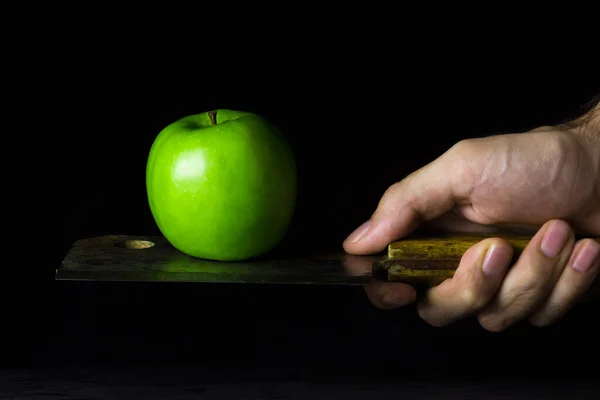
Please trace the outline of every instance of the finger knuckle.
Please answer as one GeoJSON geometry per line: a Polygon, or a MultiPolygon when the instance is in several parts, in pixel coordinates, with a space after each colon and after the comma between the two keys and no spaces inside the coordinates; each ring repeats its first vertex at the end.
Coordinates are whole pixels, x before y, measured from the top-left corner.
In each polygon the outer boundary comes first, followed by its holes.
{"type": "Polygon", "coordinates": [[[539,127],[538,127],[531,130],[530,132],[551,132],[557,128],[548,125],[544,125],[539,127]]]}
{"type": "Polygon", "coordinates": [[[406,180],[411,179],[411,175],[409,175],[401,181],[395,183],[388,187],[385,191],[382,197],[382,202],[384,202],[395,199],[397,196],[402,190],[402,186],[406,184],[406,180]]]}
{"type": "Polygon", "coordinates": [[[442,328],[450,324],[449,323],[449,322],[441,320],[433,319],[424,319],[426,318],[422,319],[428,324],[433,327],[438,328],[442,328]]]}
{"type": "Polygon", "coordinates": [[[440,328],[446,326],[450,323],[451,317],[444,312],[432,312],[430,308],[423,306],[419,306],[417,310],[419,316],[423,321],[432,326],[440,328]]]}
{"type": "Polygon", "coordinates": [[[476,143],[477,143],[475,139],[470,138],[468,139],[464,139],[457,142],[450,148],[451,153],[452,152],[459,153],[461,154],[470,153],[474,150],[475,150],[476,143]]]}
{"type": "Polygon", "coordinates": [[[385,190],[384,195],[385,196],[394,194],[399,188],[401,184],[401,180],[400,182],[396,182],[391,185],[385,190]]]}
{"type": "Polygon", "coordinates": [[[544,286],[534,280],[523,280],[520,284],[512,289],[510,299],[498,306],[494,312],[490,312],[484,313],[478,316],[478,320],[481,326],[488,331],[497,332],[505,330],[516,321],[527,316],[538,304],[542,296],[544,286]]]}
{"type": "Polygon", "coordinates": [[[484,307],[486,303],[486,299],[481,296],[478,290],[473,287],[466,287],[461,293],[461,302],[463,303],[464,307],[470,310],[478,310],[484,307]]]}
{"type": "Polygon", "coordinates": [[[564,316],[568,311],[573,306],[572,301],[548,301],[541,307],[532,315],[528,319],[530,324],[537,327],[544,327],[550,325],[554,323],[564,316]]]}
{"type": "Polygon", "coordinates": [[[534,271],[533,268],[528,275],[519,280],[513,287],[511,291],[512,298],[512,302],[519,304],[526,303],[537,297],[542,293],[546,291],[550,283],[551,276],[548,274],[540,274],[538,270],[534,271]]]}
{"type": "Polygon", "coordinates": [[[537,315],[529,319],[529,323],[533,326],[540,328],[548,326],[551,322],[550,317],[549,319],[547,315],[537,315]]]}
{"type": "Polygon", "coordinates": [[[505,314],[508,314],[516,316],[521,316],[525,317],[538,305],[542,297],[541,298],[540,292],[527,291],[529,292],[520,292],[513,298],[511,302],[506,305],[505,310],[505,314]]]}
{"type": "Polygon", "coordinates": [[[500,314],[480,314],[477,318],[480,325],[486,330],[492,332],[500,332],[506,330],[510,324],[510,321],[504,316],[500,314]]]}

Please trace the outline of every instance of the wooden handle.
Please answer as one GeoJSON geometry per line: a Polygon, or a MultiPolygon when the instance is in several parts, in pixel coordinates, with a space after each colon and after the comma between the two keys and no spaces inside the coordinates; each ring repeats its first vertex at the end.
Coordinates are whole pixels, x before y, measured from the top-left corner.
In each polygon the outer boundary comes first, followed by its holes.
{"type": "MultiPolygon", "coordinates": [[[[402,282],[417,286],[424,286],[428,287],[435,286],[447,279],[452,277],[459,264],[462,257],[469,248],[484,239],[492,237],[499,237],[508,241],[514,249],[514,254],[511,266],[516,261],[530,241],[533,236],[527,236],[500,233],[491,235],[444,234],[433,237],[412,237],[397,241],[388,245],[387,257],[375,262],[374,269],[374,275],[386,281],[402,282]]],[[[593,238],[600,243],[600,237],[593,238]]]]}

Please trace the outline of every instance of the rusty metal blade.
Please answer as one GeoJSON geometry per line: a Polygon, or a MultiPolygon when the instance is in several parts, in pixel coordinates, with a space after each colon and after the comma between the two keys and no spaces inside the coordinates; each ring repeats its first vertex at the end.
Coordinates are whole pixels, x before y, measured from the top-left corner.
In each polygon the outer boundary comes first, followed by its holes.
{"type": "Polygon", "coordinates": [[[116,235],[84,239],[75,243],[56,272],[56,280],[130,281],[233,283],[314,284],[337,285],[364,285],[376,280],[405,283],[415,286],[428,287],[434,286],[453,276],[460,263],[462,256],[469,248],[487,237],[504,237],[514,249],[513,263],[531,240],[530,236],[497,233],[486,236],[458,234],[439,234],[435,236],[413,236],[389,244],[386,254],[367,256],[350,255],[342,251],[327,253],[315,253],[301,256],[287,252],[272,253],[264,258],[237,262],[222,262],[198,259],[179,252],[163,237],[130,236],[116,235]]]}
{"type": "Polygon", "coordinates": [[[342,252],[294,258],[279,257],[237,262],[220,262],[195,258],[179,252],[162,237],[112,235],[79,240],[71,249],[56,272],[55,280],[100,281],[150,281],[175,282],[240,283],[309,284],[346,285],[363,285],[371,282],[372,268],[373,262],[382,256],[352,256],[342,252]]]}

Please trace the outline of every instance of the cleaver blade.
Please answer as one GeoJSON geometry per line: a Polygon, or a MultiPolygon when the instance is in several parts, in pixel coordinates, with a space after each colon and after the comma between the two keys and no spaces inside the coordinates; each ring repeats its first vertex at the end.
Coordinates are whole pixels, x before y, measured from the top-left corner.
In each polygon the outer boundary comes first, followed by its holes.
{"type": "Polygon", "coordinates": [[[342,251],[310,254],[306,256],[271,254],[259,259],[231,262],[212,261],[192,257],[177,250],[162,236],[141,236],[111,235],[82,239],[74,243],[55,273],[55,279],[61,281],[120,281],[273,284],[367,285],[374,280],[405,283],[418,287],[429,287],[434,286],[453,276],[463,255],[471,246],[488,237],[502,237],[510,243],[514,250],[513,263],[531,240],[531,236],[495,233],[490,235],[442,234],[422,236],[414,235],[389,244],[386,253],[369,256],[350,255],[342,251]]]}

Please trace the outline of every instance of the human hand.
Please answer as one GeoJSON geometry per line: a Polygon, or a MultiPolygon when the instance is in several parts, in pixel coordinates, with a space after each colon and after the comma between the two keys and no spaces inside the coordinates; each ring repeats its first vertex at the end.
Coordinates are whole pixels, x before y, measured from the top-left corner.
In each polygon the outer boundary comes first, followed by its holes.
{"type": "MultiPolygon", "coordinates": [[[[349,254],[371,254],[383,250],[391,242],[407,235],[421,225],[456,232],[496,232],[504,229],[537,232],[512,268],[508,269],[513,250],[505,240],[498,238],[485,239],[468,250],[464,255],[454,277],[427,291],[418,304],[419,315],[431,325],[442,326],[471,315],[476,315],[481,325],[489,331],[500,331],[525,318],[535,325],[543,326],[558,320],[575,304],[591,285],[600,269],[600,244],[592,239],[575,240],[575,234],[600,236],[600,141],[584,141],[568,126],[540,128],[526,133],[501,135],[461,141],[437,159],[389,188],[385,193],[372,217],[345,240],[344,247],[349,254]]],[[[395,308],[412,303],[416,298],[416,290],[405,284],[379,282],[366,287],[368,297],[375,306],[382,308],[395,308]]]]}

